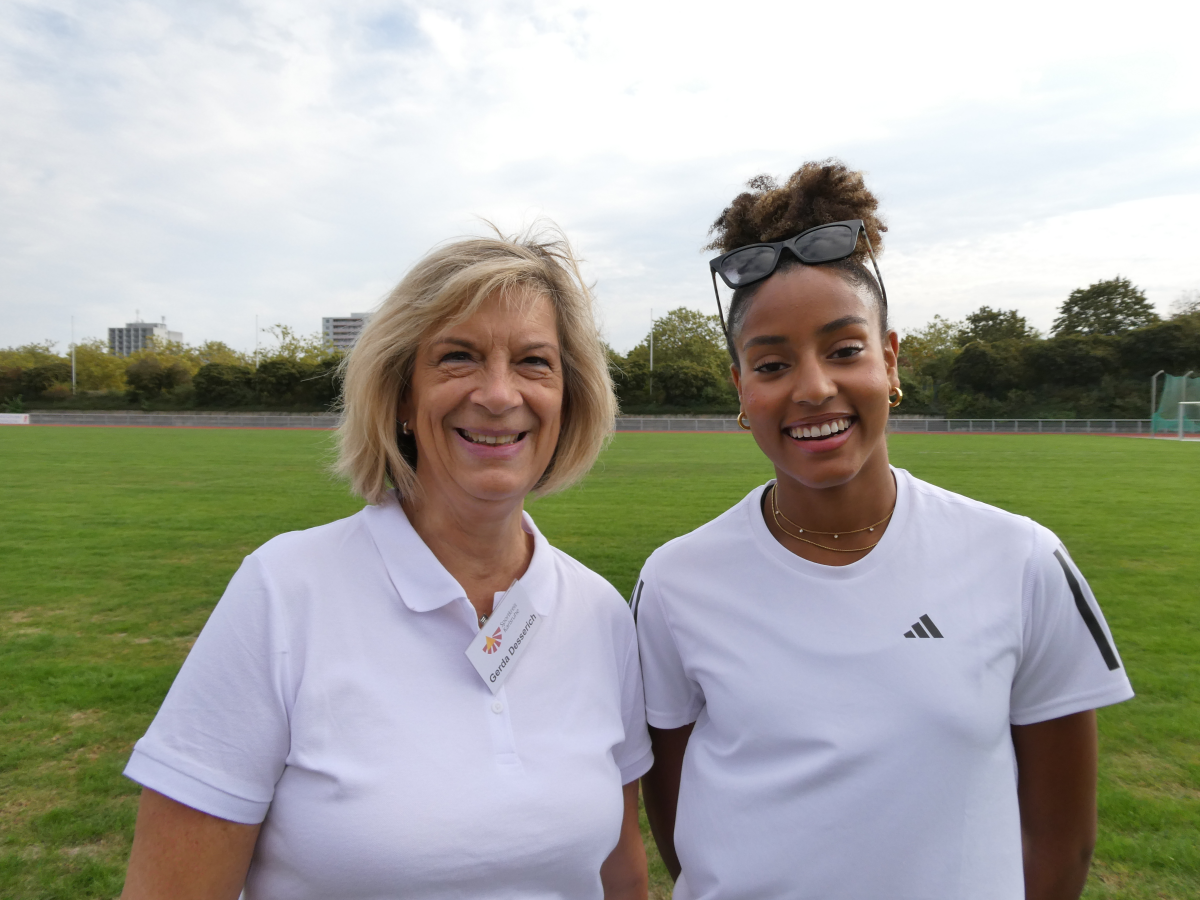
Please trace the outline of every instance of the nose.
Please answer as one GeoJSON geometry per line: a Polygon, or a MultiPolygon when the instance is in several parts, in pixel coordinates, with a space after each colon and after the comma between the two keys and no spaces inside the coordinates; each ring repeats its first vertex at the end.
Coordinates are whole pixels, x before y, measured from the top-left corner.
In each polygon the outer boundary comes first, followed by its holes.
{"type": "Polygon", "coordinates": [[[511,371],[507,358],[502,360],[491,356],[481,372],[481,382],[471,394],[471,400],[492,415],[499,416],[521,405],[523,398],[516,385],[516,374],[511,371]]]}
{"type": "Polygon", "coordinates": [[[818,407],[835,398],[838,392],[838,386],[820,358],[815,354],[805,354],[797,363],[794,369],[794,380],[791,393],[791,400],[798,404],[818,407]]]}

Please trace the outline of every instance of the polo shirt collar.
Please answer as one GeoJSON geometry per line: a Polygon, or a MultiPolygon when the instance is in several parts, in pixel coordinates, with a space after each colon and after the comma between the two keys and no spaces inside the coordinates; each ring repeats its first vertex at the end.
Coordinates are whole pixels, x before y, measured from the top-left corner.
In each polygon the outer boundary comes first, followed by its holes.
{"type": "MultiPolygon", "coordinates": [[[[379,505],[367,506],[361,513],[390,578],[405,605],[415,612],[428,612],[458,600],[467,600],[466,592],[436,557],[410,523],[393,489],[379,505]]],[[[553,550],[527,513],[522,512],[522,527],[534,537],[534,549],[531,561],[520,581],[531,599],[535,610],[541,615],[550,615],[556,605],[557,595],[553,550]]]]}

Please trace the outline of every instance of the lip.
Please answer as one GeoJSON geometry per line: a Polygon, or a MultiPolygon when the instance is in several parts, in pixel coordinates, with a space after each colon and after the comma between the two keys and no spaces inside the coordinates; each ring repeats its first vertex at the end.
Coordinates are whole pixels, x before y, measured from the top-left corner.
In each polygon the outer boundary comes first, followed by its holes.
{"type": "Polygon", "coordinates": [[[453,431],[455,439],[459,445],[472,455],[478,458],[492,460],[505,460],[514,458],[522,452],[530,431],[515,431],[510,429],[463,428],[454,427],[453,431]],[[508,444],[493,445],[476,443],[471,441],[464,437],[461,431],[469,431],[475,434],[491,436],[505,436],[515,434],[522,435],[518,439],[508,444]]]}
{"type": "Polygon", "coordinates": [[[827,453],[838,449],[844,445],[857,428],[858,418],[850,414],[832,414],[806,419],[787,425],[781,434],[802,452],[813,454],[827,453]],[[797,439],[790,436],[786,431],[798,427],[809,427],[842,418],[849,419],[849,426],[838,433],[821,438],[797,439]]]}

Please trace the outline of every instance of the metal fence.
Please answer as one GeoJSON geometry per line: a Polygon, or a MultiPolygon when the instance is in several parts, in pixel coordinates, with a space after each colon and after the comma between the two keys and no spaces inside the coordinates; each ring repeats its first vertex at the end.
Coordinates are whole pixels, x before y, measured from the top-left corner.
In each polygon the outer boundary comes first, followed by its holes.
{"type": "Polygon", "coordinates": [[[337,427],[341,418],[336,415],[306,414],[238,413],[167,413],[145,412],[82,412],[35,411],[28,413],[31,425],[80,425],[157,427],[290,428],[329,429],[337,427]]]}
{"type": "MultiPolygon", "coordinates": [[[[327,414],[250,413],[69,412],[48,411],[28,412],[29,424],[89,425],[160,427],[306,428],[313,429],[330,429],[338,427],[340,416],[327,414]]],[[[890,418],[888,431],[896,433],[1149,434],[1151,421],[1147,419],[970,419],[890,418]]],[[[617,432],[741,432],[735,418],[617,417],[614,426],[617,432]]],[[[1163,437],[1174,436],[1159,429],[1163,437]]]]}
{"type": "Polygon", "coordinates": [[[894,418],[889,421],[889,430],[894,433],[945,433],[949,432],[986,433],[1041,433],[1062,434],[1073,433],[1096,434],[1150,434],[1150,419],[916,419],[894,418]]]}
{"type": "MultiPolygon", "coordinates": [[[[1012,433],[1087,434],[1149,434],[1150,419],[967,419],[891,418],[889,422],[889,431],[893,433],[1012,433]]],[[[616,431],[697,432],[740,432],[736,419],[620,417],[616,421],[616,431]]]]}

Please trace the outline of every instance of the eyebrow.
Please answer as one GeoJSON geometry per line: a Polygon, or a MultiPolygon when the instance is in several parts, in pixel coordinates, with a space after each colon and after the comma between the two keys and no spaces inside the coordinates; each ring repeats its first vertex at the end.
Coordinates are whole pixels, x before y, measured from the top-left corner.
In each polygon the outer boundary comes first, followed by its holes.
{"type": "MultiPolygon", "coordinates": [[[[823,335],[835,332],[851,325],[865,325],[869,324],[867,319],[860,316],[850,315],[829,322],[819,328],[818,333],[823,335]]],[[[781,335],[761,335],[748,339],[742,346],[743,351],[756,346],[769,345],[776,345],[786,343],[788,339],[781,335]]]]}
{"type": "Polygon", "coordinates": [[[765,345],[774,345],[786,343],[787,338],[781,335],[762,335],[748,339],[743,345],[742,349],[747,350],[754,346],[765,345]]]}
{"type": "MultiPolygon", "coordinates": [[[[474,343],[465,339],[448,336],[438,338],[434,341],[434,345],[448,344],[474,350],[478,349],[474,343]]],[[[519,352],[523,354],[535,350],[546,348],[555,350],[559,349],[556,344],[549,342],[534,342],[521,348],[519,352]]]]}
{"type": "Polygon", "coordinates": [[[850,315],[832,321],[822,326],[818,330],[818,334],[828,334],[834,332],[851,325],[864,325],[868,324],[868,320],[860,316],[850,315]]]}

